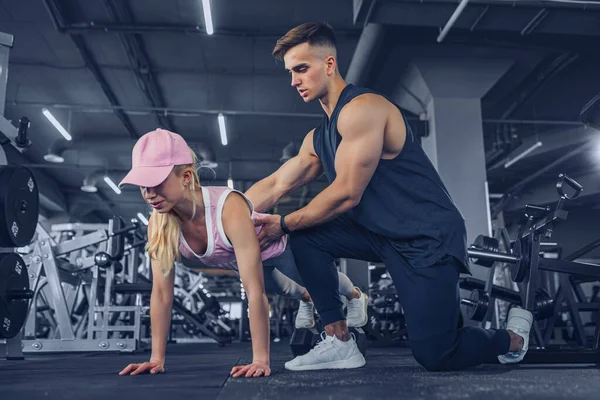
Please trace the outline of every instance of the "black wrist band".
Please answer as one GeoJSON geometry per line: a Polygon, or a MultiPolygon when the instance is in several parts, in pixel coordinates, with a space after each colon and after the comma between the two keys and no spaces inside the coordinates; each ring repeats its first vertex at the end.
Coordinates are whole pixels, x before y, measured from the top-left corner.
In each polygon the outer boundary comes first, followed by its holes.
{"type": "Polygon", "coordinates": [[[284,218],[286,217],[282,216],[280,220],[280,224],[281,228],[284,233],[289,234],[291,233],[286,224],[285,223],[284,218]]]}

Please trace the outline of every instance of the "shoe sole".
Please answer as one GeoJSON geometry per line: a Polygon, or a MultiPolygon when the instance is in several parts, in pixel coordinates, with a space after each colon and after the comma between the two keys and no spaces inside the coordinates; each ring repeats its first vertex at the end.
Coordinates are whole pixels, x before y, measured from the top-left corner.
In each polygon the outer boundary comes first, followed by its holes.
{"type": "Polygon", "coordinates": [[[285,369],[292,371],[305,371],[312,370],[335,369],[352,369],[359,368],[365,365],[366,361],[362,354],[358,354],[347,360],[342,360],[325,363],[309,365],[292,366],[288,366],[286,362],[285,369]]]}
{"type": "Polygon", "coordinates": [[[347,322],[349,327],[359,328],[365,326],[368,322],[368,296],[364,293],[363,305],[362,303],[364,319],[359,322],[360,323],[354,324],[353,324],[348,321],[347,322]]]}
{"type": "Polygon", "coordinates": [[[501,355],[497,357],[500,363],[503,364],[516,364],[521,362],[524,358],[527,351],[524,351],[516,357],[507,355],[501,355]]]}

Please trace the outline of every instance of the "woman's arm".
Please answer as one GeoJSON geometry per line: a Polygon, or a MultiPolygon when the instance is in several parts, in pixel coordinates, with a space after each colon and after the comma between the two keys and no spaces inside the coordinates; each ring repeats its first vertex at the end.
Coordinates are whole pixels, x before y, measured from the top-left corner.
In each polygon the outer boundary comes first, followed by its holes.
{"type": "Polygon", "coordinates": [[[153,281],[153,285],[150,302],[150,314],[151,322],[152,346],[151,361],[156,361],[164,364],[166,353],[166,344],[168,337],[171,323],[173,298],[174,270],[170,271],[168,276],[164,277],[158,266],[156,261],[152,259],[153,281]]]}
{"type": "MultiPolygon", "coordinates": [[[[151,342],[152,350],[150,360],[151,361],[137,364],[129,364],[121,373],[121,375],[131,374],[134,375],[147,372],[154,373],[164,372],[164,368],[166,352],[166,344],[170,328],[172,313],[172,305],[174,294],[174,269],[172,269],[166,277],[162,273],[159,262],[153,259],[151,263],[153,276],[153,280],[150,304],[151,332],[152,338],[151,342]]],[[[151,237],[152,227],[152,218],[150,218],[148,226],[148,237],[151,237]]]]}
{"type": "Polygon", "coordinates": [[[252,339],[253,364],[247,368],[246,377],[263,375],[268,376],[270,372],[269,348],[270,344],[270,326],[268,306],[268,300],[264,286],[264,276],[259,244],[248,204],[239,194],[233,193],[226,198],[222,215],[222,220],[225,233],[233,246],[241,279],[248,298],[250,319],[250,327],[252,339]]]}
{"type": "MultiPolygon", "coordinates": [[[[170,328],[172,313],[172,306],[174,294],[174,268],[170,270],[169,274],[165,277],[158,261],[153,259],[151,262],[153,276],[153,280],[150,304],[151,330],[152,338],[152,348],[151,359],[164,363],[165,359],[166,345],[170,328]]],[[[150,218],[148,229],[149,237],[150,237],[152,226],[152,218],[150,218]]]]}

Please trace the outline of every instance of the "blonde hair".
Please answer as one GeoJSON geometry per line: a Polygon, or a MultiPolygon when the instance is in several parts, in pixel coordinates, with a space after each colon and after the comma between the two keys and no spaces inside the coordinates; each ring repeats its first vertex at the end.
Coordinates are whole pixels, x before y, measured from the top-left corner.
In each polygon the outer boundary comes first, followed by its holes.
{"type": "MultiPolygon", "coordinates": [[[[170,273],[173,268],[175,261],[180,259],[179,254],[179,238],[181,231],[181,223],[179,218],[171,211],[167,213],[160,213],[154,209],[151,216],[153,228],[148,239],[146,249],[150,258],[158,261],[161,269],[165,277],[170,273]]],[[[195,215],[197,202],[196,189],[200,187],[200,182],[197,170],[197,158],[193,150],[189,149],[192,155],[193,164],[179,165],[175,166],[173,170],[177,176],[181,176],[186,170],[191,169],[193,177],[190,183],[190,187],[193,203],[193,210],[192,219],[195,215]]]]}

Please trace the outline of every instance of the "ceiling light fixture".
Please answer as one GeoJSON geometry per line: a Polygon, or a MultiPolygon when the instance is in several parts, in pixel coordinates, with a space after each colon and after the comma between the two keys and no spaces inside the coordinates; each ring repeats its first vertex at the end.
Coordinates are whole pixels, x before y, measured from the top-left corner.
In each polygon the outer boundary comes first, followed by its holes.
{"type": "Polygon", "coordinates": [[[67,131],[58,121],[52,114],[49,110],[44,108],[42,111],[43,114],[59,132],[65,139],[69,141],[72,140],[72,137],[67,131]]]}

